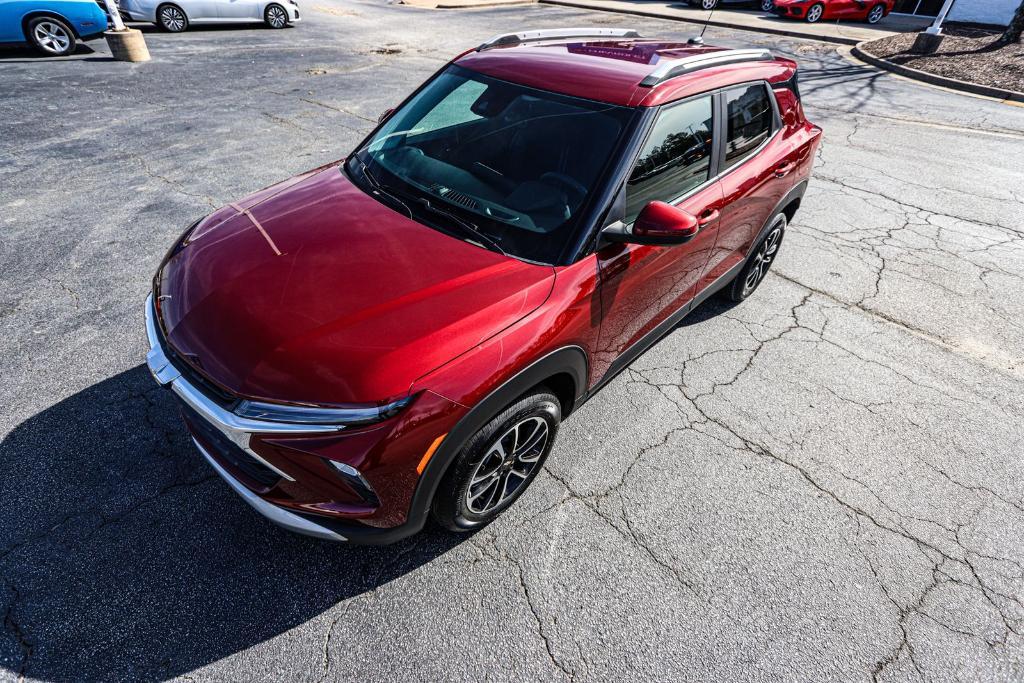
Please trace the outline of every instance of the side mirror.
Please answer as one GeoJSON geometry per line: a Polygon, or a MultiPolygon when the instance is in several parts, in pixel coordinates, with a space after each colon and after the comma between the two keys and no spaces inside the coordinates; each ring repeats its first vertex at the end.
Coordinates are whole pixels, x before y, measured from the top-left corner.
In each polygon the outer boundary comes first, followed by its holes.
{"type": "Polygon", "coordinates": [[[655,245],[676,245],[686,243],[699,233],[700,224],[695,216],[675,206],[659,201],[653,201],[646,205],[635,220],[630,230],[621,223],[616,223],[605,228],[601,234],[607,240],[613,242],[655,245]]]}
{"type": "Polygon", "coordinates": [[[378,123],[382,123],[394,113],[395,108],[386,108],[380,115],[378,119],[378,123]]]}

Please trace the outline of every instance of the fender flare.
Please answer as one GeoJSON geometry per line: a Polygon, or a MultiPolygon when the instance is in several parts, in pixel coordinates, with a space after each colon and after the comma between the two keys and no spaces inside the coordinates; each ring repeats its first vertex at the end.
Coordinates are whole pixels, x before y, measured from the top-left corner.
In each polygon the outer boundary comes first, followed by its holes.
{"type": "Polygon", "coordinates": [[[585,352],[581,347],[573,345],[559,348],[543,356],[506,381],[471,408],[455,425],[444,439],[422,474],[414,492],[406,523],[417,529],[422,528],[438,487],[449,467],[455,460],[465,443],[481,428],[497,414],[533,387],[558,374],[569,374],[574,380],[574,398],[569,402],[570,409],[587,392],[588,360],[585,352]]]}
{"type": "Polygon", "coordinates": [[[31,37],[29,36],[28,29],[29,24],[33,19],[45,17],[56,19],[68,26],[76,40],[82,40],[77,27],[68,19],[56,11],[50,10],[31,10],[24,15],[21,20],[21,24],[22,32],[27,42],[31,45],[31,37]]]}

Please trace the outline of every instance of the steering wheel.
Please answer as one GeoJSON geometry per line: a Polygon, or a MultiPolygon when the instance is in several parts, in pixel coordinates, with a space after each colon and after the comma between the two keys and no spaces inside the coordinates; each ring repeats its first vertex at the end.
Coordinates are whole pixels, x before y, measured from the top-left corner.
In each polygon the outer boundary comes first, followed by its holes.
{"type": "Polygon", "coordinates": [[[582,184],[573,178],[563,173],[549,171],[541,175],[539,180],[548,184],[556,186],[565,191],[576,200],[572,204],[577,205],[581,202],[588,192],[587,188],[582,184]]]}

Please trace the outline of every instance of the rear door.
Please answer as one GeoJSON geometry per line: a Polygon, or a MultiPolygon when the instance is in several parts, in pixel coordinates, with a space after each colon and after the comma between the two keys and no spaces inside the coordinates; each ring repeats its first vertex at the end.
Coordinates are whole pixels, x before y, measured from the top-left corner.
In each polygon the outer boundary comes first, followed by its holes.
{"type": "Polygon", "coordinates": [[[686,304],[714,246],[722,197],[721,187],[712,176],[715,123],[714,119],[715,101],[713,95],[703,95],[662,107],[647,137],[625,187],[625,224],[631,224],[650,201],[663,201],[674,204],[698,217],[702,224],[699,234],[686,244],[671,246],[612,244],[600,249],[597,254],[601,283],[601,326],[599,348],[594,360],[594,377],[603,376],[613,362],[686,304]]]}
{"type": "Polygon", "coordinates": [[[256,0],[208,0],[215,4],[219,17],[226,20],[236,20],[240,21],[256,19],[260,19],[260,3],[256,0]]]}
{"type": "Polygon", "coordinates": [[[744,259],[754,240],[771,212],[792,186],[792,180],[786,177],[797,167],[791,158],[795,150],[781,136],[782,124],[774,97],[765,82],[760,81],[730,88],[719,94],[724,114],[721,132],[724,144],[719,176],[724,197],[718,236],[697,291],[710,284],[744,259]]]}

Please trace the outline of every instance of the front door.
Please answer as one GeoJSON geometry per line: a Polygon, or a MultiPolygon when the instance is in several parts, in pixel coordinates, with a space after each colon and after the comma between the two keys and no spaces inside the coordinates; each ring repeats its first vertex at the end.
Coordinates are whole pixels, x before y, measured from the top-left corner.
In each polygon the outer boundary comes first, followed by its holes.
{"type": "Polygon", "coordinates": [[[673,203],[696,216],[702,224],[699,234],[688,243],[674,246],[619,244],[605,246],[597,255],[600,272],[601,329],[593,376],[602,377],[612,363],[685,306],[715,244],[719,212],[722,207],[722,192],[719,182],[711,180],[714,121],[712,96],[706,95],[667,105],[660,111],[625,187],[625,224],[631,224],[646,204],[654,200],[673,203]]]}
{"type": "Polygon", "coordinates": [[[867,10],[867,0],[830,0],[826,5],[825,19],[835,19],[850,18],[861,15],[866,14],[867,10]]]}

